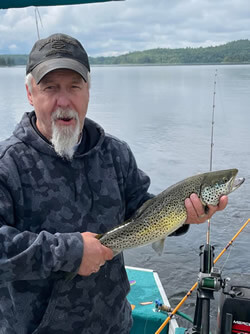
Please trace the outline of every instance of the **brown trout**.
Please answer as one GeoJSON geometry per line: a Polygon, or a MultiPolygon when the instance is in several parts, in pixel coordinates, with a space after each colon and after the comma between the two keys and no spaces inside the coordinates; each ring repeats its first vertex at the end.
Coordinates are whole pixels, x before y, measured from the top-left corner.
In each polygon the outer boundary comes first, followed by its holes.
{"type": "Polygon", "coordinates": [[[238,171],[237,169],[228,169],[200,174],[187,178],[173,185],[155,197],[145,202],[135,213],[131,218],[120,225],[101,235],[97,235],[97,237],[103,245],[112,249],[115,255],[124,250],[152,243],[154,250],[160,255],[163,250],[165,238],[182,226],[185,222],[187,215],[184,200],[189,197],[192,193],[196,193],[204,206],[211,205],[217,206],[222,195],[227,195],[235,190],[244,182],[244,178],[236,178],[238,171]]]}

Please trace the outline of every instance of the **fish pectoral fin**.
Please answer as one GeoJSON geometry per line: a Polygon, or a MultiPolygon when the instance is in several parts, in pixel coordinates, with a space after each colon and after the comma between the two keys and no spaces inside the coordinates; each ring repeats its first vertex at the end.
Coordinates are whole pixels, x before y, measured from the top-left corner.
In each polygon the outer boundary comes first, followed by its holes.
{"type": "Polygon", "coordinates": [[[162,255],[164,247],[165,238],[161,239],[153,243],[152,242],[152,247],[154,250],[158,255],[162,255]]]}
{"type": "Polygon", "coordinates": [[[98,234],[94,237],[99,240],[102,238],[103,234],[98,234]]]}

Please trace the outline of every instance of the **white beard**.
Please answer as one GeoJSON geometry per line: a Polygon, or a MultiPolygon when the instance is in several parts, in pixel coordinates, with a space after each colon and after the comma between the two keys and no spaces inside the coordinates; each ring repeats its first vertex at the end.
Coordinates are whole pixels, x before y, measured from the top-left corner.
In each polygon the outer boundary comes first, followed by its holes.
{"type": "Polygon", "coordinates": [[[74,147],[78,142],[80,135],[81,131],[79,117],[77,112],[71,109],[63,110],[65,109],[59,108],[52,114],[52,135],[51,142],[57,154],[62,157],[68,159],[66,160],[71,160],[73,156],[75,151],[74,147]],[[77,121],[75,126],[64,125],[66,126],[59,126],[56,124],[56,120],[62,118],[73,118],[77,121]]]}

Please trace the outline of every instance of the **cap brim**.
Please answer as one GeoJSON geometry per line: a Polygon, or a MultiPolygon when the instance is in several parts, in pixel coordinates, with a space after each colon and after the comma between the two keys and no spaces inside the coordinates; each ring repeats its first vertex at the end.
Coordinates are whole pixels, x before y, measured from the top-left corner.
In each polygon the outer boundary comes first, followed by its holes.
{"type": "Polygon", "coordinates": [[[72,70],[80,74],[87,83],[88,79],[88,69],[84,65],[79,62],[69,58],[55,58],[57,59],[53,59],[47,60],[37,65],[31,72],[32,75],[36,82],[36,84],[39,84],[43,77],[50,72],[57,69],[67,69],[72,70]]]}

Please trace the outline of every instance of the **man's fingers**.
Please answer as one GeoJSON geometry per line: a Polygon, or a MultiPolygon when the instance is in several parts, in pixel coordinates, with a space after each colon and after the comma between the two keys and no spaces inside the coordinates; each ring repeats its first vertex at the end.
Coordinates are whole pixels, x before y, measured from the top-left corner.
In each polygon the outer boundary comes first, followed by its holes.
{"type": "Polygon", "coordinates": [[[207,220],[208,218],[206,217],[208,217],[204,210],[204,208],[200,200],[196,194],[191,194],[190,198],[188,198],[185,200],[185,204],[187,212],[187,218],[186,223],[197,223],[195,224],[201,223],[207,220]]]}
{"type": "Polygon", "coordinates": [[[189,216],[193,216],[197,215],[197,213],[194,208],[194,207],[190,198],[186,198],[185,200],[185,204],[187,211],[189,215],[189,216]]]}
{"type": "Polygon", "coordinates": [[[96,238],[96,234],[89,232],[85,232],[81,234],[83,239],[84,244],[84,248],[82,260],[78,271],[78,274],[83,276],[87,276],[100,270],[100,267],[104,265],[106,261],[111,260],[113,257],[113,251],[110,249],[102,245],[100,241],[96,238]]]}
{"type": "Polygon", "coordinates": [[[199,198],[196,194],[191,194],[190,199],[195,212],[198,217],[204,216],[205,213],[203,204],[201,202],[199,198]]]}
{"type": "Polygon", "coordinates": [[[111,260],[112,259],[114,255],[113,251],[109,248],[104,246],[102,246],[103,248],[103,256],[106,261],[109,260],[111,260]]]}
{"type": "Polygon", "coordinates": [[[222,196],[220,199],[220,201],[218,205],[218,211],[224,210],[226,207],[228,203],[228,197],[226,196],[222,196]]]}
{"type": "Polygon", "coordinates": [[[218,206],[213,206],[209,205],[208,208],[209,209],[207,213],[207,219],[210,219],[217,210],[218,212],[218,206]]]}
{"type": "Polygon", "coordinates": [[[209,219],[213,216],[216,211],[219,211],[224,210],[227,205],[228,201],[228,197],[226,196],[222,196],[217,206],[208,205],[208,212],[205,212],[204,207],[198,196],[195,194],[191,194],[190,198],[185,199],[185,204],[187,211],[187,216],[186,223],[190,224],[191,223],[202,223],[209,219]]]}

